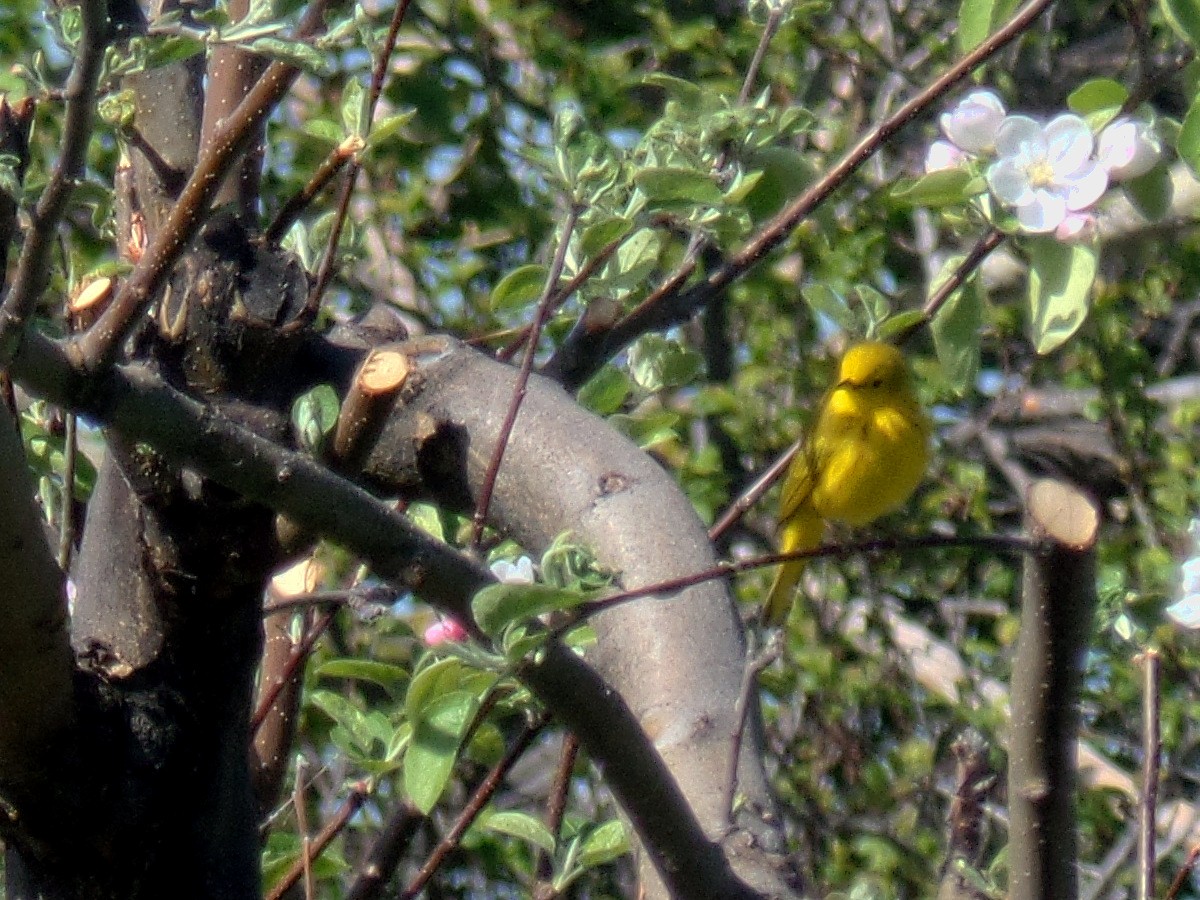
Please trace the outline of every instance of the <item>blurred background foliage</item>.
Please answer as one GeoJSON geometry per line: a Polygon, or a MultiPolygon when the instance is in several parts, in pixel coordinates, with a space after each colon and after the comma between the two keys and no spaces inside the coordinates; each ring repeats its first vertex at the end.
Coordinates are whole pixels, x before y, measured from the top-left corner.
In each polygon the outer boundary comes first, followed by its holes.
{"type": "MultiPolygon", "coordinates": [[[[862,132],[945,69],[957,54],[958,8],[931,0],[798,0],[794,3],[663,0],[630,5],[571,0],[417,0],[402,29],[376,122],[396,114],[395,130],[364,153],[329,316],[345,320],[381,300],[397,309],[412,332],[446,332],[500,350],[530,321],[553,250],[568,237],[567,279],[616,241],[620,246],[548,323],[538,360],[548,360],[586,311],[603,323],[635,307],[686,258],[693,235],[703,236],[707,262],[729,255],[844,152],[862,132]],[[772,10],[782,16],[744,105],[736,99],[772,10]],[[580,210],[578,228],[562,235],[569,207],[580,210]]],[[[1193,209],[1106,239],[1088,321],[1058,352],[1039,358],[1028,341],[1020,244],[977,280],[978,321],[949,340],[979,361],[967,385],[956,385],[939,364],[927,329],[907,345],[921,392],[939,427],[932,472],[908,508],[877,526],[888,535],[1008,535],[1021,527],[1010,467],[1065,474],[1093,491],[1106,509],[1100,572],[1103,608],[1087,663],[1083,737],[1119,775],[1137,776],[1141,699],[1136,655],[1151,646],[1164,654],[1162,802],[1193,814],[1200,768],[1196,705],[1200,644],[1162,615],[1178,584],[1179,561],[1196,553],[1185,531],[1200,506],[1200,295],[1200,249],[1193,209]]],[[[955,737],[977,728],[997,772],[1003,772],[1004,703],[988,685],[1006,684],[1015,634],[1019,560],[972,548],[902,552],[811,565],[781,659],[761,676],[772,771],[793,833],[797,865],[814,895],[862,898],[930,897],[944,859],[955,737]],[[914,674],[911,645],[898,640],[900,627],[921,630],[963,665],[956,692],[939,691],[914,674]]],[[[920,306],[943,259],[972,245],[983,229],[962,209],[917,209],[889,192],[896,179],[915,176],[936,129],[935,108],[905,129],[765,260],[687,324],[648,334],[593,375],[580,400],[614,421],[675,474],[708,523],[807,426],[844,342],[920,306]]],[[[486,694],[499,700],[446,775],[432,822],[419,828],[413,860],[434,841],[528,717],[529,695],[457,647],[422,643],[430,613],[403,598],[383,615],[339,613],[308,670],[298,752],[311,781],[310,823],[330,815],[351,783],[369,782],[371,796],[315,870],[320,896],[337,897],[388,808],[411,791],[400,762],[414,721],[413,683],[438,672],[438,693],[466,695],[460,719],[486,694]]],[[[1157,5],[1121,0],[1065,0],[975,76],[1019,108],[1051,114],[1086,79],[1106,75],[1141,93],[1161,118],[1182,119],[1200,71],[1157,5]]],[[[269,125],[261,210],[266,222],[343,137],[362,132],[361,97],[392,8],[365,0],[338,6],[333,37],[269,125]]],[[[489,810],[530,812],[529,819],[477,821],[429,890],[429,897],[521,897],[536,869],[540,810],[560,739],[544,733],[489,810]]],[[[60,143],[61,82],[70,57],[61,17],[30,1],[0,7],[1,90],[40,101],[25,198],[35,197],[60,143]]],[[[109,118],[99,123],[42,313],[55,328],[62,300],[88,273],[114,267],[112,183],[126,134],[109,118]]],[[[591,845],[574,897],[629,896],[631,870],[611,832],[589,839],[616,811],[584,760],[578,763],[557,871],[564,876],[591,845]]],[[[1089,897],[1127,897],[1135,797],[1111,783],[1081,794],[1083,883],[1089,897]]],[[[51,510],[62,467],[53,455],[62,425],[52,410],[29,408],[26,437],[51,510]]],[[[720,541],[723,553],[742,558],[772,549],[774,497],[770,496],[720,541]]],[[[334,190],[309,209],[287,239],[313,269],[328,237],[334,190]]],[[[299,851],[295,819],[285,806],[272,822],[264,865],[270,881],[299,851]]],[[[1003,784],[992,792],[980,869],[986,882],[1005,844],[1003,784]]],[[[1169,880],[1195,836],[1184,829],[1164,835],[1159,873],[1169,880]]],[[[744,575],[735,588],[747,606],[761,600],[769,573],[744,575]]],[[[327,585],[345,584],[350,563],[329,549],[322,565],[327,585]]],[[[427,524],[457,541],[465,523],[433,510],[427,524]]],[[[280,21],[295,21],[295,4],[280,4],[280,21]]]]}

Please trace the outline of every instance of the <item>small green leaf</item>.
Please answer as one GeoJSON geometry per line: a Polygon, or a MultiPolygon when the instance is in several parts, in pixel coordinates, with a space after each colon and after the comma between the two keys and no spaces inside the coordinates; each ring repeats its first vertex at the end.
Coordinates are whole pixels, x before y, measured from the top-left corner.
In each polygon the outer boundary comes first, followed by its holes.
{"type": "Polygon", "coordinates": [[[324,55],[305,42],[286,40],[269,36],[263,36],[252,41],[248,46],[255,52],[273,58],[317,74],[326,73],[329,69],[328,61],[324,55]]]}
{"type": "Polygon", "coordinates": [[[712,206],[720,204],[723,199],[721,190],[710,175],[689,169],[674,167],[657,167],[640,170],[634,177],[635,183],[652,202],[663,203],[681,202],[712,206]]]}
{"type": "Polygon", "coordinates": [[[411,522],[426,533],[440,541],[445,541],[444,527],[440,510],[434,505],[420,501],[410,504],[406,512],[407,516],[411,522]]]}
{"type": "Polygon", "coordinates": [[[1008,19],[1017,6],[1018,0],[962,0],[959,9],[959,24],[957,36],[960,54],[965,54],[972,50],[992,33],[1000,24],[1008,19]]]}
{"type": "Polygon", "coordinates": [[[1128,91],[1121,83],[1109,78],[1094,78],[1077,87],[1067,98],[1067,104],[1069,109],[1081,116],[1087,116],[1094,113],[1111,110],[1119,110],[1129,96],[1128,91]]]}
{"type": "Polygon", "coordinates": [[[609,415],[619,410],[632,390],[633,382],[627,374],[616,366],[606,364],[580,388],[577,399],[579,404],[601,415],[609,415]]]}
{"type": "MultiPolygon", "coordinates": [[[[963,396],[973,384],[979,369],[980,355],[980,336],[983,320],[983,298],[976,279],[971,275],[964,285],[955,291],[939,309],[931,323],[931,330],[937,357],[947,380],[956,395],[963,396]]],[[[964,255],[955,255],[946,260],[938,274],[931,281],[929,287],[931,294],[940,288],[965,259],[964,255]]]]}
{"type": "Polygon", "coordinates": [[[292,422],[301,445],[310,452],[315,453],[319,450],[326,435],[330,433],[336,424],[340,410],[340,400],[333,387],[327,384],[321,384],[298,397],[292,405],[292,422]]]}
{"type": "Polygon", "coordinates": [[[639,387],[651,393],[668,388],[683,386],[691,382],[703,370],[703,358],[696,352],[658,334],[647,334],[637,341],[629,351],[629,364],[631,375],[639,387]]]}
{"type": "Polygon", "coordinates": [[[415,722],[423,708],[439,695],[460,689],[463,685],[466,672],[463,663],[451,656],[437,660],[419,670],[410,682],[405,701],[406,715],[409,720],[415,722]]]}
{"type": "Polygon", "coordinates": [[[763,218],[774,213],[787,201],[797,196],[816,179],[816,171],[812,162],[801,152],[792,147],[771,146],[755,151],[747,161],[749,169],[761,171],[761,176],[745,199],[746,206],[754,217],[763,218]]]}
{"type": "Polygon", "coordinates": [[[346,134],[361,136],[366,132],[367,111],[366,106],[367,96],[359,79],[351,77],[347,82],[342,95],[341,113],[342,123],[346,134]]]}
{"type": "Polygon", "coordinates": [[[352,658],[341,658],[327,661],[320,665],[316,671],[317,677],[339,678],[366,681],[376,684],[391,692],[406,682],[408,675],[407,671],[401,667],[386,663],[371,660],[352,658]]]}
{"type": "Polygon", "coordinates": [[[804,286],[801,290],[801,296],[812,311],[828,318],[841,329],[852,332],[857,330],[859,325],[858,319],[844,297],[823,283],[815,283],[804,286]]]}
{"type": "Polygon", "coordinates": [[[479,626],[489,635],[498,635],[510,624],[534,618],[545,613],[572,608],[592,599],[592,595],[563,589],[543,584],[497,584],[482,588],[472,600],[472,611],[479,626]]]}
{"type": "Polygon", "coordinates": [[[500,280],[493,290],[491,298],[491,307],[494,312],[512,311],[524,308],[538,301],[543,292],[549,271],[546,266],[535,264],[527,264],[511,271],[500,280]]]}
{"type": "Polygon", "coordinates": [[[332,121],[328,119],[314,118],[305,122],[302,126],[303,132],[322,141],[334,144],[339,144],[345,136],[341,129],[332,121]]]}
{"type": "Polygon", "coordinates": [[[580,240],[580,250],[585,257],[592,257],[613,242],[622,238],[629,233],[633,226],[633,221],[627,217],[613,216],[598,220],[587,226],[583,231],[580,240]]]}
{"type": "Polygon", "coordinates": [[[366,148],[372,148],[389,139],[405,125],[414,118],[417,112],[416,108],[411,108],[402,112],[384,117],[373,125],[366,142],[366,148]]]}
{"type": "Polygon", "coordinates": [[[1142,175],[1125,182],[1122,186],[1126,194],[1140,214],[1150,221],[1159,221],[1170,211],[1173,194],[1173,185],[1168,167],[1161,163],[1142,175]]]}
{"type": "Polygon", "coordinates": [[[475,694],[464,691],[455,691],[435,697],[424,707],[415,722],[412,739],[405,754],[403,775],[406,793],[421,812],[427,814],[433,809],[448,783],[464,735],[478,708],[479,700],[475,694]]]}
{"type": "Polygon", "coordinates": [[[593,829],[583,842],[578,859],[580,867],[586,869],[602,865],[627,853],[631,850],[627,832],[623,824],[618,820],[611,820],[593,829]]]}
{"type": "Polygon", "coordinates": [[[1186,41],[1194,48],[1200,48],[1200,0],[1160,0],[1160,8],[1171,27],[1186,41]]]}
{"type": "Polygon", "coordinates": [[[905,310],[890,316],[880,322],[875,331],[875,335],[878,339],[886,342],[890,341],[898,335],[923,322],[925,316],[921,310],[905,310]]]}
{"type": "Polygon", "coordinates": [[[914,179],[906,179],[898,183],[890,192],[891,198],[914,207],[934,207],[961,204],[982,191],[986,186],[983,179],[962,168],[952,168],[932,172],[914,179]]]}
{"type": "Polygon", "coordinates": [[[1194,173],[1200,177],[1200,92],[1198,92],[1183,119],[1177,141],[1177,150],[1179,155],[1194,173]]]}
{"type": "Polygon", "coordinates": [[[1030,264],[1029,287],[1030,323],[1034,345],[1039,354],[1048,354],[1070,338],[1085,320],[1089,307],[1089,295],[1097,273],[1098,256],[1095,248],[1084,244],[1065,244],[1047,236],[1031,240],[1029,244],[1030,264]]]}
{"type": "Polygon", "coordinates": [[[610,290],[639,288],[658,263],[658,257],[661,247],[661,239],[653,229],[641,228],[636,231],[623,242],[617,252],[615,258],[605,270],[603,283],[610,290]]]}
{"type": "Polygon", "coordinates": [[[544,824],[529,814],[515,811],[503,811],[490,814],[480,823],[482,828],[529,842],[552,857],[556,848],[555,838],[544,824]]]}
{"type": "Polygon", "coordinates": [[[696,83],[660,72],[652,72],[641,79],[641,84],[662,88],[675,100],[689,106],[693,106],[699,103],[704,97],[703,91],[696,83]]]}

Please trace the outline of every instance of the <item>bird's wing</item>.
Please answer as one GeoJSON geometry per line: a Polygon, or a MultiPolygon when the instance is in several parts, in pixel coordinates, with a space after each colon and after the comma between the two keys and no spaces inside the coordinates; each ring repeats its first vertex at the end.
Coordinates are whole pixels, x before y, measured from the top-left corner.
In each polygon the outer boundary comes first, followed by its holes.
{"type": "Polygon", "coordinates": [[[814,456],[812,443],[808,442],[800,450],[792,461],[784,478],[778,516],[780,522],[785,522],[794,517],[800,508],[810,500],[814,488],[813,473],[818,470],[818,461],[814,456]]]}

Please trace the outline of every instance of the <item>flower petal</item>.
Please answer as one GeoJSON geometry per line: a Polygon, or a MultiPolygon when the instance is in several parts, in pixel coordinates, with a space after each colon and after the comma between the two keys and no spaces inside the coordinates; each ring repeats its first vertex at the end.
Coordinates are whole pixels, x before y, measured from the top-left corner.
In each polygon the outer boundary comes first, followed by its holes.
{"type": "Polygon", "coordinates": [[[1062,114],[1053,119],[1045,128],[1045,136],[1047,143],[1047,160],[1058,177],[1066,177],[1077,171],[1088,161],[1094,146],[1094,137],[1086,122],[1079,116],[1072,114],[1062,114]]]}
{"type": "Polygon", "coordinates": [[[1113,121],[1100,133],[1097,143],[1097,157],[1101,165],[1108,170],[1110,179],[1115,181],[1138,177],[1153,168],[1162,156],[1161,140],[1148,123],[1122,117],[1113,121]]]}
{"type": "Polygon", "coordinates": [[[988,168],[986,178],[990,189],[1001,202],[1008,205],[1019,205],[1031,201],[1033,192],[1026,167],[1010,158],[1003,158],[988,168]]]}
{"type": "Polygon", "coordinates": [[[1033,190],[1033,200],[1016,208],[1017,218],[1023,230],[1029,233],[1043,233],[1054,231],[1064,219],[1067,213],[1065,200],[1057,194],[1043,189],[1033,190]]]}
{"type": "Polygon", "coordinates": [[[930,146],[927,152],[924,163],[924,169],[927,174],[933,172],[959,168],[968,159],[968,155],[959,147],[948,141],[936,140],[930,146]]]}
{"type": "Polygon", "coordinates": [[[1067,208],[1071,211],[1080,211],[1092,206],[1107,190],[1109,179],[1109,172],[1094,160],[1089,160],[1084,167],[1072,176],[1063,179],[1056,185],[1066,202],[1067,208]]]}
{"type": "Polygon", "coordinates": [[[996,132],[1005,115],[1003,103],[994,92],[982,89],[973,91],[964,96],[955,107],[940,117],[940,122],[943,132],[950,141],[959,148],[970,153],[990,153],[994,146],[996,132]]]}
{"type": "Polygon", "coordinates": [[[1037,158],[1044,158],[1046,151],[1046,141],[1043,127],[1037,120],[1021,115],[1010,115],[1003,120],[997,130],[995,137],[996,152],[1002,157],[1010,157],[1019,155],[1026,155],[1037,158]]]}

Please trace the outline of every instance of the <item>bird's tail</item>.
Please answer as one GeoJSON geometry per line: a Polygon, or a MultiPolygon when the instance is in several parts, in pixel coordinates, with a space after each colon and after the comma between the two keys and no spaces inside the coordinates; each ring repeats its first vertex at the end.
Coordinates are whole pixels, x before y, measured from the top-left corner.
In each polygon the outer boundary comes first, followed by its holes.
{"type": "MultiPolygon", "coordinates": [[[[824,522],[809,503],[805,503],[782,525],[778,550],[783,553],[811,550],[820,545],[824,532],[824,522]]],[[[777,572],[763,608],[762,622],[770,627],[784,623],[790,609],[795,591],[805,565],[804,559],[781,564],[777,572]]]]}

